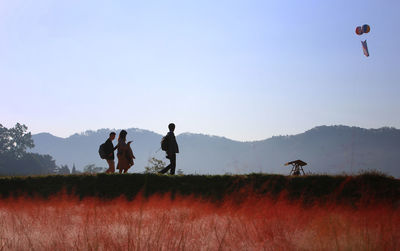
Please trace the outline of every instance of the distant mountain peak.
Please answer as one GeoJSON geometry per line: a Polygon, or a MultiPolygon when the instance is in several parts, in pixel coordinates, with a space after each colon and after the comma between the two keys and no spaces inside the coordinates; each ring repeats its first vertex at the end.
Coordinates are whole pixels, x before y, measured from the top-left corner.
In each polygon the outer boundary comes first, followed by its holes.
{"type": "Polygon", "coordinates": [[[317,126],[311,129],[306,131],[305,133],[314,132],[318,132],[331,131],[335,130],[336,131],[344,131],[346,130],[351,131],[349,130],[356,131],[362,131],[381,132],[391,132],[398,131],[400,130],[394,127],[386,127],[388,126],[377,128],[371,128],[369,129],[355,126],[339,125],[329,125],[331,126],[325,125],[320,125],[322,126],[317,126]]]}
{"type": "Polygon", "coordinates": [[[56,136],[50,133],[46,132],[41,132],[43,133],[38,133],[33,135],[44,138],[51,138],[64,139],[64,138],[56,136]]]}
{"type": "Polygon", "coordinates": [[[50,133],[46,132],[41,132],[43,133],[38,133],[34,135],[47,136],[55,136],[50,133]]]}
{"type": "Polygon", "coordinates": [[[195,133],[185,132],[180,134],[179,133],[178,137],[188,137],[186,138],[193,137],[202,137],[214,139],[220,139],[224,140],[235,141],[228,138],[222,136],[210,135],[209,134],[195,133]]]}
{"type": "Polygon", "coordinates": [[[96,135],[103,134],[108,134],[113,131],[114,132],[116,132],[117,134],[122,130],[126,130],[129,134],[129,132],[133,133],[142,133],[140,134],[147,133],[152,133],[157,134],[154,132],[149,130],[137,128],[118,129],[112,128],[114,129],[108,128],[100,128],[102,129],[92,130],[87,130],[83,132],[72,134],[69,138],[83,137],[96,135]]]}

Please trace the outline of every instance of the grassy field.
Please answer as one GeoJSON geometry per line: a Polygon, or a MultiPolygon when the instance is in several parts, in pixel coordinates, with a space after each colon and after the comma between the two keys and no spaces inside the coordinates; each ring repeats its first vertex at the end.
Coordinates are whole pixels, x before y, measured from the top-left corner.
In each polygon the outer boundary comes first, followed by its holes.
{"type": "Polygon", "coordinates": [[[176,195],[197,197],[206,200],[217,202],[228,196],[234,196],[238,202],[249,195],[267,197],[274,199],[282,196],[291,201],[301,201],[305,204],[323,204],[327,203],[346,204],[355,206],[382,203],[396,204],[400,199],[400,180],[373,173],[367,173],[357,176],[338,176],[318,175],[298,177],[262,174],[209,176],[201,175],[172,176],[148,174],[127,174],[123,175],[115,174],[81,175],[57,175],[25,177],[0,177],[0,194],[3,198],[24,196],[47,197],[63,193],[81,198],[90,197],[97,197],[103,199],[111,199],[123,196],[130,200],[134,199],[139,193],[145,197],[155,194],[169,193],[172,198],[176,195]]]}
{"type": "Polygon", "coordinates": [[[256,174],[235,176],[167,176],[132,174],[125,175],[99,175],[16,177],[0,178],[0,250],[400,250],[400,180],[376,174],[367,174],[356,176],[317,176],[295,177],[256,174]]]}

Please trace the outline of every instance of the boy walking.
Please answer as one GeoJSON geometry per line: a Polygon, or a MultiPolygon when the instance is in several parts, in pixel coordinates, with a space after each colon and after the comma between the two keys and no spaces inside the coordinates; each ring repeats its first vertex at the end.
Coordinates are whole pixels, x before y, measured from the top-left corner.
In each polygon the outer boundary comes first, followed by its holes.
{"type": "Polygon", "coordinates": [[[113,173],[115,172],[114,151],[117,149],[118,145],[115,147],[114,147],[112,142],[115,138],[116,134],[115,132],[111,132],[109,135],[109,137],[104,144],[104,151],[106,154],[107,155],[106,160],[108,164],[109,168],[106,171],[106,173],[113,173]]]}
{"type": "Polygon", "coordinates": [[[165,136],[168,143],[167,146],[166,152],[167,156],[165,157],[170,160],[170,164],[159,172],[163,174],[170,170],[170,174],[173,175],[175,174],[176,164],[176,153],[179,153],[179,150],[177,142],[174,133],[175,128],[175,124],[171,123],[168,126],[169,130],[168,134],[165,136]]]}

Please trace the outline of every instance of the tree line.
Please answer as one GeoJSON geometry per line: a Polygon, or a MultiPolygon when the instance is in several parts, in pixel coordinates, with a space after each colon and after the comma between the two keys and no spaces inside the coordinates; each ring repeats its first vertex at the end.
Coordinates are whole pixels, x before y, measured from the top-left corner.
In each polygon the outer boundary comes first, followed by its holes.
{"type": "MultiPolygon", "coordinates": [[[[27,131],[28,129],[26,125],[18,123],[12,128],[7,128],[0,124],[0,176],[19,175],[35,175],[58,174],[77,174],[81,172],[76,169],[74,164],[71,170],[67,165],[57,166],[55,161],[52,156],[45,154],[32,153],[27,151],[35,146],[32,137],[31,133],[27,131]]],[[[104,171],[102,167],[97,167],[94,165],[86,165],[83,170],[84,173],[96,173],[104,171]]]]}

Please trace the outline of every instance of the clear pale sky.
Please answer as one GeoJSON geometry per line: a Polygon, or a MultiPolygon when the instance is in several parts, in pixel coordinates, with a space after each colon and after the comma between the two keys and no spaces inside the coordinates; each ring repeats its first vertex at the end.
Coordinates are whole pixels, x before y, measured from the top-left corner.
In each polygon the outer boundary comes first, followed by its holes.
{"type": "Polygon", "coordinates": [[[90,129],[135,127],[165,133],[169,122],[176,122],[176,133],[188,132],[218,135],[241,141],[265,139],[273,135],[297,134],[319,125],[341,124],[369,128],[388,126],[400,127],[400,20],[399,15],[400,1],[350,1],[346,0],[284,1],[150,1],[0,0],[0,123],[9,128],[18,122],[26,124],[32,133],[47,132],[63,137],[90,129]],[[371,32],[361,37],[354,34],[355,27],[366,23],[371,26],[371,32]],[[362,54],[361,39],[367,39],[371,57],[367,58],[362,54]]]}

